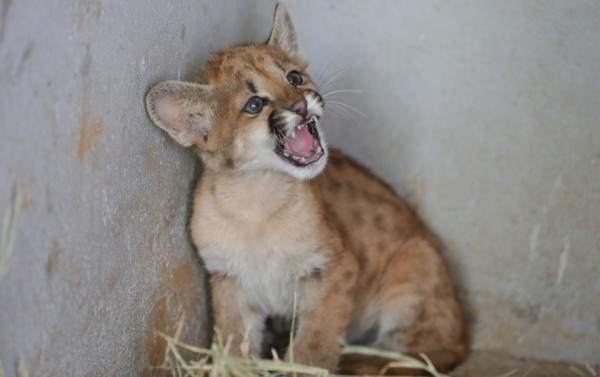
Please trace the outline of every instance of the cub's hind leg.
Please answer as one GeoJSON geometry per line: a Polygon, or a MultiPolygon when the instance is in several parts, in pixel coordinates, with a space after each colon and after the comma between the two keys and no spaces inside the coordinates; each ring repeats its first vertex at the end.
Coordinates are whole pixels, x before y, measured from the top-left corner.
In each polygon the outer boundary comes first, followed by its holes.
{"type": "Polygon", "coordinates": [[[379,335],[375,345],[385,348],[403,350],[411,354],[425,352],[439,370],[447,371],[462,361],[466,355],[466,339],[463,318],[446,268],[437,250],[428,242],[422,239],[414,239],[405,243],[392,259],[386,268],[381,283],[381,306],[379,335]]]}
{"type": "MultiPolygon", "coordinates": [[[[374,323],[369,331],[377,333],[368,344],[374,347],[402,352],[415,356],[422,352],[426,354],[440,372],[448,371],[461,362],[466,355],[466,340],[461,311],[455,297],[446,267],[436,249],[428,242],[422,239],[413,239],[404,243],[390,259],[382,273],[378,292],[372,301],[377,310],[374,323]]],[[[340,372],[350,374],[377,374],[391,360],[355,355],[345,355],[340,364],[340,372]]],[[[391,368],[386,375],[422,375],[423,371],[407,369],[391,368]]]]}

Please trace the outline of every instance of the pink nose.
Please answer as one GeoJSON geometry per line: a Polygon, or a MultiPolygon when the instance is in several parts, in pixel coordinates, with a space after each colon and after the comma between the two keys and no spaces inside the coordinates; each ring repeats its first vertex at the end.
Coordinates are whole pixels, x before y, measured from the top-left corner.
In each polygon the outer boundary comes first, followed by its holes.
{"type": "Polygon", "coordinates": [[[291,107],[291,111],[295,113],[304,117],[307,115],[307,104],[305,99],[301,99],[293,104],[291,107]]]}

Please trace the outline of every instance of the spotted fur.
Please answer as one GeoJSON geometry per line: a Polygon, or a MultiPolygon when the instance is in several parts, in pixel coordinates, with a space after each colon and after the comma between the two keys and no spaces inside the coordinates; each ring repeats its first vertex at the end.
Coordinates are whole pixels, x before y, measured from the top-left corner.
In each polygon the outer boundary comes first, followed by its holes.
{"type": "MultiPolygon", "coordinates": [[[[340,340],[411,353],[426,352],[440,369],[447,370],[465,358],[466,348],[462,316],[436,239],[392,189],[359,164],[339,151],[328,149],[318,123],[326,104],[306,72],[306,60],[298,45],[295,31],[285,7],[280,4],[276,9],[273,30],[266,44],[240,45],[217,52],[210,57],[195,84],[169,81],[158,84],[147,95],[147,110],[152,120],[182,145],[197,148],[206,169],[195,191],[191,224],[192,238],[210,273],[215,323],[221,334],[233,340],[232,352],[238,352],[244,333],[249,331],[252,353],[260,355],[270,337],[264,335],[274,323],[288,323],[295,311],[297,318],[293,348],[295,361],[349,373],[377,373],[388,360],[349,355],[340,360],[340,340]],[[313,135],[322,149],[322,157],[307,165],[293,164],[276,151],[281,142],[308,120],[314,121],[313,135]],[[260,111],[255,114],[246,111],[249,100],[259,97],[260,111]],[[302,84],[292,85],[287,78],[291,71],[300,72],[302,84]]],[[[398,373],[411,373],[415,370],[394,370],[398,373]]]]}

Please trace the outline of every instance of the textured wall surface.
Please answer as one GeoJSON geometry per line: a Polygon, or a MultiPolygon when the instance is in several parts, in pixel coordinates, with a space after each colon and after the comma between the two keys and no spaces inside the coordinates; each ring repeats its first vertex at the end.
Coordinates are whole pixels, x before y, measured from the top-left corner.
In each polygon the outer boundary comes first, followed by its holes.
{"type": "Polygon", "coordinates": [[[168,78],[187,78],[212,48],[227,45],[256,34],[250,4],[183,1],[175,4],[88,0],[84,1],[2,1],[0,36],[0,130],[0,210],[6,207],[14,181],[24,182],[24,202],[19,237],[6,274],[0,281],[0,356],[9,375],[14,375],[17,363],[22,362],[38,375],[105,376],[150,373],[149,366],[162,362],[164,344],[154,331],[172,332],[181,315],[185,313],[187,338],[202,343],[209,338],[202,269],[190,245],[186,229],[189,195],[198,169],[192,154],[180,148],[147,120],[142,98],[150,85],[168,78]]]}
{"type": "Polygon", "coordinates": [[[325,78],[344,71],[328,89],[359,89],[366,93],[336,93],[365,116],[345,107],[329,118],[329,139],[363,161],[407,197],[443,241],[452,272],[469,309],[474,348],[505,350],[515,354],[544,358],[600,362],[600,48],[600,3],[592,1],[439,1],[322,2],[317,0],[292,7],[303,44],[312,58],[314,71],[326,71],[325,78]]]}
{"type": "MultiPolygon", "coordinates": [[[[290,10],[323,92],[346,89],[362,91],[332,93],[326,127],[329,141],[362,160],[404,194],[441,238],[472,325],[473,347],[551,359],[600,362],[600,69],[600,4],[591,1],[459,2],[412,1],[314,1],[290,2],[290,10]]],[[[21,361],[36,375],[122,375],[146,373],[161,360],[163,344],[154,330],[171,332],[180,316],[185,314],[187,339],[205,343],[209,336],[203,273],[186,234],[189,195],[199,169],[193,157],[150,124],[143,109],[143,95],[150,85],[165,79],[189,78],[210,51],[238,42],[264,40],[268,36],[274,1],[235,1],[123,2],[114,0],[46,1],[42,2],[2,0],[0,12],[0,210],[5,210],[13,183],[23,181],[25,198],[18,240],[6,274],[0,281],[0,358],[10,376],[21,361]]]]}

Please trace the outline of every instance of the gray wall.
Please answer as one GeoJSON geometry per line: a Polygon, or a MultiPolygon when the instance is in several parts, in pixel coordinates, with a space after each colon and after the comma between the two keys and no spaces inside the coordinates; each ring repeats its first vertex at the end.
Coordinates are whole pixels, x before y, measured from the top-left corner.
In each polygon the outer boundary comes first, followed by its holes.
{"type": "MultiPolygon", "coordinates": [[[[589,1],[470,2],[310,1],[289,3],[302,42],[321,81],[344,71],[325,91],[358,88],[366,93],[338,93],[343,101],[359,110],[331,110],[325,122],[328,139],[363,161],[405,195],[441,238],[471,322],[474,347],[550,359],[600,362],[600,231],[600,69],[600,3],[589,1]]],[[[183,313],[187,322],[185,337],[201,344],[209,339],[203,275],[186,233],[190,190],[200,170],[191,154],[176,145],[146,119],[142,99],[149,85],[165,79],[189,78],[210,51],[238,42],[264,40],[269,31],[274,1],[233,1],[127,2],[100,0],[34,2],[5,0],[0,3],[0,211],[7,207],[13,182],[23,181],[25,198],[18,241],[6,274],[0,281],[0,358],[11,376],[18,362],[24,362],[35,375],[119,375],[150,372],[149,365],[161,362],[163,344],[153,330],[171,332],[183,313]]]]}
{"type": "Polygon", "coordinates": [[[332,73],[349,67],[333,88],[366,90],[361,96],[345,92],[345,101],[366,115],[340,115],[329,117],[329,139],[366,163],[404,194],[442,239],[463,299],[468,304],[474,348],[506,350],[517,355],[600,363],[600,5],[596,1],[552,1],[368,2],[304,2],[293,7],[296,22],[315,69],[333,59],[327,70],[332,73]]]}

